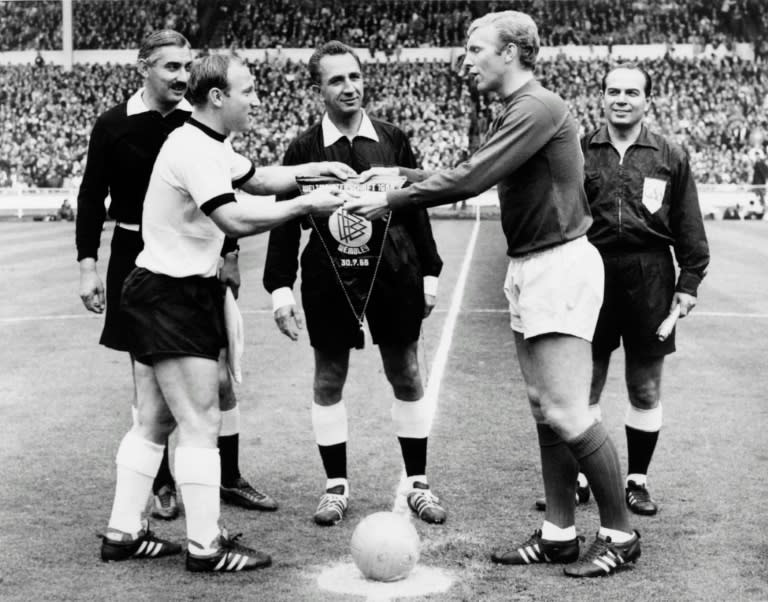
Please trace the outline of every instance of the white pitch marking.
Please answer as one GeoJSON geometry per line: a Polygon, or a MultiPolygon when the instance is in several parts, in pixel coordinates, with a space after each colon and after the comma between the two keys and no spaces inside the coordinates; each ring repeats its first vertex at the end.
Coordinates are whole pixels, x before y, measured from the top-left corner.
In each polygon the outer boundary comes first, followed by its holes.
{"type": "Polygon", "coordinates": [[[454,576],[442,569],[417,565],[406,579],[393,582],[379,582],[366,579],[353,563],[341,563],[323,570],[317,580],[318,586],[322,589],[330,592],[363,596],[369,602],[382,602],[397,598],[403,598],[415,596],[426,596],[430,594],[445,592],[450,588],[454,581],[454,576]]]}
{"type": "MultiPolygon", "coordinates": [[[[424,400],[431,411],[431,422],[436,414],[438,396],[450,349],[453,335],[459,313],[478,236],[480,224],[479,206],[474,224],[466,250],[464,254],[464,258],[452,296],[448,311],[429,374],[430,376],[424,394],[424,400]]],[[[408,513],[408,509],[406,497],[406,475],[404,469],[395,492],[395,500],[393,506],[393,512],[408,513]]]]}

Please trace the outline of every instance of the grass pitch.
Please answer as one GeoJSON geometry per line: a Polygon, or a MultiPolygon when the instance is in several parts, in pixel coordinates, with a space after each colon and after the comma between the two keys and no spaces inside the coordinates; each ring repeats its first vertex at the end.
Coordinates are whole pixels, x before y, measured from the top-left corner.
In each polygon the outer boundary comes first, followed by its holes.
{"type": "MultiPolygon", "coordinates": [[[[0,223],[0,366],[0,414],[3,426],[0,449],[0,600],[354,600],[319,589],[316,578],[329,566],[350,560],[348,543],[356,522],[373,511],[390,509],[400,469],[399,450],[389,419],[390,395],[375,348],[353,353],[345,397],[350,413],[349,466],[353,498],[348,519],[333,529],[316,528],[311,519],[324,480],[310,425],[312,355],[305,336],[294,344],[277,331],[261,281],[266,236],[243,242],[241,306],[248,331],[243,384],[238,390],[242,410],[241,469],[254,484],[275,496],[282,506],[277,513],[263,514],[222,506],[222,521],[248,543],[272,553],[275,566],[255,573],[204,576],[185,573],[181,558],[104,564],[98,560],[99,543],[94,534],[105,529],[114,488],[114,453],[129,424],[131,384],[127,358],[97,345],[102,319],[88,315],[80,304],[72,223],[0,223]]],[[[607,579],[575,581],[563,577],[559,566],[496,567],[487,560],[491,549],[528,536],[543,518],[532,506],[541,490],[535,430],[527,408],[501,288],[506,265],[504,242],[497,221],[483,221],[441,389],[438,413],[430,443],[429,480],[449,511],[449,523],[439,528],[416,522],[422,541],[421,564],[450,571],[457,579],[450,591],[421,600],[768,600],[768,521],[764,508],[768,463],[765,432],[768,425],[764,369],[768,345],[768,222],[707,222],[713,259],[695,314],[678,325],[678,352],[666,360],[663,395],[665,422],[650,477],[651,490],[662,508],[658,516],[632,518],[642,535],[643,555],[637,564],[607,579]]],[[[420,348],[425,372],[429,372],[473,222],[469,220],[438,220],[433,225],[445,266],[437,312],[426,322],[420,348]]],[[[625,459],[623,360],[616,353],[603,399],[604,419],[625,459]]],[[[591,502],[577,511],[577,529],[590,539],[598,526],[597,507],[591,502]]],[[[183,539],[184,521],[152,524],[164,536],[183,539]]],[[[103,277],[110,233],[105,231],[100,269],[103,277]]]]}

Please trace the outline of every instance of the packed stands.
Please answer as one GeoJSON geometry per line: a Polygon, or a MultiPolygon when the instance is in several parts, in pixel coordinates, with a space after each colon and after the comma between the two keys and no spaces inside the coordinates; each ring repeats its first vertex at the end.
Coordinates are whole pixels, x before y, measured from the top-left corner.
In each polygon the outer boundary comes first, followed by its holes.
{"type": "MultiPolygon", "coordinates": [[[[0,69],[0,121],[4,130],[0,142],[0,185],[58,186],[81,176],[90,130],[98,113],[128,97],[140,83],[133,65],[78,64],[70,73],[55,65],[12,65],[0,69]]],[[[643,63],[654,76],[655,97],[648,118],[652,127],[672,137],[689,151],[697,180],[702,183],[749,183],[753,161],[747,153],[754,132],[768,132],[768,64],[728,58],[721,61],[685,60],[669,57],[643,63]]],[[[471,96],[465,82],[447,62],[386,62],[366,64],[366,94],[369,112],[397,124],[409,133],[418,156],[425,168],[448,167],[463,159],[493,118],[494,105],[471,96]]],[[[309,86],[305,65],[286,60],[252,63],[261,102],[252,131],[236,140],[235,145],[261,164],[279,162],[290,140],[318,119],[321,105],[309,86]]],[[[559,92],[569,103],[584,133],[601,121],[599,82],[608,60],[578,61],[562,55],[554,60],[540,63],[537,74],[544,84],[559,92]]]]}
{"type": "MultiPolygon", "coordinates": [[[[292,47],[312,47],[329,39],[339,39],[353,46],[396,53],[398,48],[429,46],[462,46],[468,22],[490,10],[515,9],[530,13],[539,24],[544,46],[674,43],[756,42],[760,47],[768,38],[768,2],[757,0],[463,0],[73,0],[74,42],[75,49],[104,49],[136,47],[145,31],[171,26],[186,35],[196,47],[218,47],[234,45],[241,48],[292,47]]],[[[59,0],[0,1],[0,50],[61,49],[61,6],[59,0]]]]}
{"type": "Polygon", "coordinates": [[[395,52],[397,47],[440,46],[461,46],[470,20],[492,10],[514,9],[529,13],[539,25],[543,44],[553,46],[581,44],[709,43],[721,35],[735,42],[752,41],[768,28],[768,7],[759,0],[641,0],[622,2],[611,0],[511,0],[503,1],[433,0],[383,0],[376,2],[353,0],[327,0],[319,2],[308,0],[243,0],[236,3],[231,18],[231,27],[227,32],[226,45],[235,44],[240,47],[310,47],[329,37],[356,46],[395,52]]]}

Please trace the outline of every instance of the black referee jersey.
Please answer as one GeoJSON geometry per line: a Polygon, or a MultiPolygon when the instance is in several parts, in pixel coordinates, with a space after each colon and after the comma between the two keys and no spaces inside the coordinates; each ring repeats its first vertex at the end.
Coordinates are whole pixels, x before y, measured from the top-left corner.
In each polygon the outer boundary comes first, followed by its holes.
{"type": "MultiPolygon", "coordinates": [[[[329,147],[324,147],[322,126],[319,122],[294,140],[286,152],[283,163],[289,165],[318,161],[337,161],[347,164],[359,173],[373,166],[401,166],[415,168],[416,162],[407,137],[400,129],[389,123],[371,118],[379,142],[358,135],[351,143],[348,138],[342,137],[329,147]]],[[[311,270],[315,281],[323,274],[324,280],[334,286],[338,285],[336,273],[341,276],[357,307],[361,307],[361,297],[367,294],[372,272],[381,250],[386,221],[381,219],[373,221],[373,232],[367,245],[345,250],[329,229],[329,218],[313,217],[315,224],[301,259],[302,270],[311,270]],[[336,264],[335,272],[331,263],[331,256],[336,264]]],[[[427,212],[423,209],[407,209],[392,213],[376,282],[382,286],[426,276],[439,276],[443,263],[438,253],[427,212]]],[[[264,285],[268,292],[284,287],[292,288],[297,278],[299,249],[302,227],[311,228],[308,217],[290,221],[271,231],[263,277],[264,285]]],[[[277,197],[281,200],[296,197],[296,193],[277,197]]]]}

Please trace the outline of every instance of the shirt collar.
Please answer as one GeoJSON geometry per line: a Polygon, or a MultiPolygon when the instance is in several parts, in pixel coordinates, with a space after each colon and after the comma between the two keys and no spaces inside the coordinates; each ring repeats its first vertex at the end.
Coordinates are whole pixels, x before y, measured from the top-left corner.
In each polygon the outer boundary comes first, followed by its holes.
{"type": "Polygon", "coordinates": [[[502,99],[502,104],[506,105],[512,100],[525,92],[527,92],[532,88],[538,85],[540,86],[539,82],[534,78],[532,78],[526,82],[510,94],[502,99]]]}
{"type": "MultiPolygon", "coordinates": [[[[656,149],[657,150],[660,148],[655,138],[655,135],[649,131],[647,127],[643,123],[639,136],[633,145],[644,146],[656,149]]],[[[589,141],[589,145],[607,144],[611,144],[611,142],[607,126],[603,124],[592,136],[589,141]]]]}
{"type": "MultiPolygon", "coordinates": [[[[341,138],[345,137],[331,121],[327,113],[325,113],[322,118],[321,122],[324,147],[330,147],[341,138]]],[[[379,143],[379,138],[373,125],[370,119],[364,111],[362,111],[362,118],[358,132],[354,137],[362,137],[370,139],[379,143]]]]}
{"type": "Polygon", "coordinates": [[[226,135],[222,134],[202,123],[191,116],[187,121],[187,123],[199,129],[204,133],[219,142],[223,142],[227,139],[226,135]]]}
{"type": "MultiPolygon", "coordinates": [[[[144,88],[140,89],[131,96],[127,102],[127,116],[131,116],[151,111],[146,104],[143,99],[143,94],[144,88]]],[[[192,106],[186,99],[182,99],[174,110],[182,110],[191,113],[192,111],[192,106]]]]}

